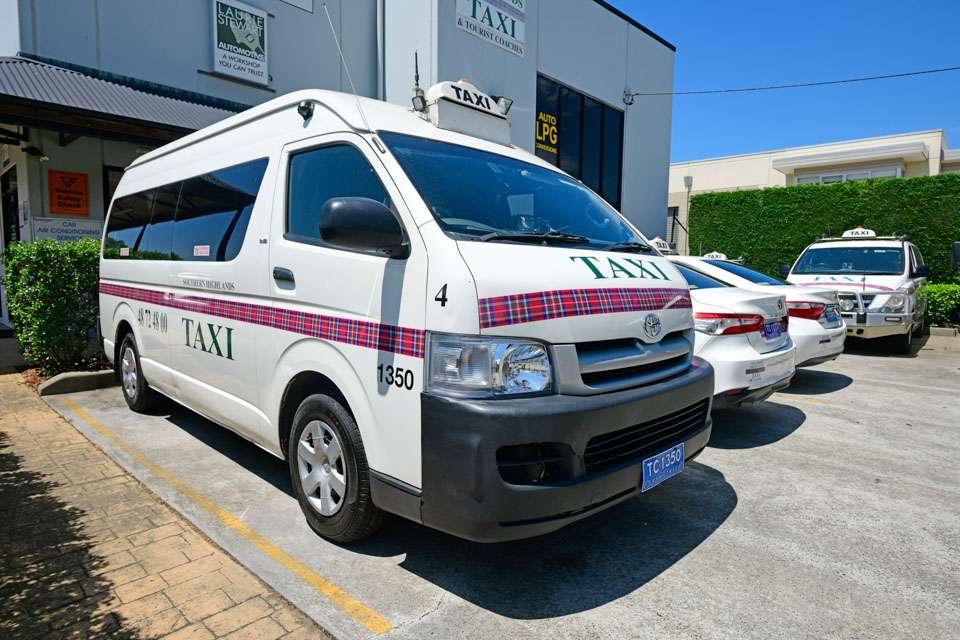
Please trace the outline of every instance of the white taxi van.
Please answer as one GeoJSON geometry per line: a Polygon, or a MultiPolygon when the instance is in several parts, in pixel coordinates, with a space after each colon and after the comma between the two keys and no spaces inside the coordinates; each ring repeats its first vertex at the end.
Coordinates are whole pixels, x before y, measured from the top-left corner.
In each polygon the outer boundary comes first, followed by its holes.
{"type": "Polygon", "coordinates": [[[931,273],[918,248],[901,236],[878,237],[873,230],[858,227],[844,232],[840,238],[824,238],[808,246],[789,269],[785,266],[781,268],[789,283],[802,286],[833,289],[837,291],[840,311],[846,325],[847,335],[862,338],[892,337],[896,342],[896,351],[910,353],[914,335],[923,332],[927,301],[921,291],[931,273]]]}
{"type": "Polygon", "coordinates": [[[158,391],[287,460],[295,493],[312,529],[333,541],[348,542],[372,533],[385,510],[475,541],[498,541],[545,533],[636,495],[678,472],[709,441],[713,371],[694,354],[691,300],[685,280],[623,217],[575,179],[511,144],[509,122],[491,98],[464,81],[433,86],[413,110],[341,93],[307,90],[280,97],[146,154],[126,169],[112,202],[103,242],[100,301],[103,346],[122,377],[122,391],[131,409],[142,410],[158,391]]]}

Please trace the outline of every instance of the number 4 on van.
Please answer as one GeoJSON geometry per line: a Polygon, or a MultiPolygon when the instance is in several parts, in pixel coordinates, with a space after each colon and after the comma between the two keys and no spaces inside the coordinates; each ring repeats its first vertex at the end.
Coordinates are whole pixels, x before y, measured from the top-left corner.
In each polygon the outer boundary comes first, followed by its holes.
{"type": "Polygon", "coordinates": [[[232,336],[233,328],[225,327],[208,323],[197,322],[188,318],[181,318],[185,331],[185,346],[232,360],[232,336]],[[225,342],[221,343],[222,338],[225,342]]]}

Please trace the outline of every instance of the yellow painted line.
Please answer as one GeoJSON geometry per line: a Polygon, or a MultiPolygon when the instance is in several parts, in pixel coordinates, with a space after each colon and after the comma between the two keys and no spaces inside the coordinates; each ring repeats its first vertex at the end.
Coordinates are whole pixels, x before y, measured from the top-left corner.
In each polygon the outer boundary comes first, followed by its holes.
{"type": "Polygon", "coordinates": [[[812,399],[802,396],[782,393],[778,393],[775,397],[798,402],[819,405],[831,405],[830,401],[812,399]]]}
{"type": "Polygon", "coordinates": [[[310,585],[367,630],[374,633],[385,633],[392,628],[389,622],[370,608],[346,593],[339,587],[280,549],[261,534],[253,530],[235,516],[162,467],[158,465],[99,422],[68,397],[64,397],[62,401],[70,411],[83,420],[157,477],[168,483],[183,495],[298,577],[310,585]]]}

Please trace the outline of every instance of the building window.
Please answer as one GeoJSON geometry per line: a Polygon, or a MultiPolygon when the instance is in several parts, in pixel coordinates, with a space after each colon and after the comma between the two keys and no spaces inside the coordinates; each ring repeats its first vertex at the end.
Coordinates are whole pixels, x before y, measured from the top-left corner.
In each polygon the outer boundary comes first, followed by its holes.
{"type": "Polygon", "coordinates": [[[851,169],[811,174],[798,174],[795,178],[795,185],[812,184],[834,184],[849,181],[882,178],[893,178],[902,177],[902,166],[887,166],[864,169],[851,169]]]}
{"type": "Polygon", "coordinates": [[[577,178],[619,210],[621,205],[623,130],[623,112],[542,76],[538,76],[536,132],[536,152],[538,156],[577,178]]]}

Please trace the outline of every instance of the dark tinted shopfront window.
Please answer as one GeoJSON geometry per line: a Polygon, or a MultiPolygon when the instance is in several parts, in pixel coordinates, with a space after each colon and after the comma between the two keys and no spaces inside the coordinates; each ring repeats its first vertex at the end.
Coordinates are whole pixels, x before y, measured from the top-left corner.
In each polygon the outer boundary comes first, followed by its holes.
{"type": "Polygon", "coordinates": [[[228,261],[236,257],[242,245],[257,193],[267,165],[267,159],[260,159],[144,192],[123,197],[115,201],[111,209],[104,249],[105,258],[204,261],[228,261]]]}
{"type": "Polygon", "coordinates": [[[623,113],[540,75],[538,82],[536,130],[536,154],[581,180],[616,208],[620,210],[623,136],[623,113]]]}

